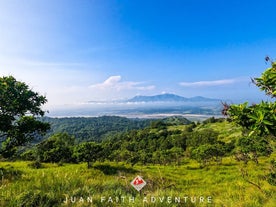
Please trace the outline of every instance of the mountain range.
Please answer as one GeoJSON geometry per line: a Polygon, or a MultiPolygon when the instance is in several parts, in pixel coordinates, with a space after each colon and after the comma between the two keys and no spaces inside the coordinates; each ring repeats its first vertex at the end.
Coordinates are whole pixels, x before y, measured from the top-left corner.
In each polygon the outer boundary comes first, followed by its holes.
{"type": "Polygon", "coordinates": [[[127,100],[126,102],[217,102],[222,100],[216,99],[208,98],[200,96],[196,96],[194,97],[188,98],[173,94],[165,93],[167,94],[163,94],[151,96],[136,96],[132,98],[127,100]]]}
{"type": "Polygon", "coordinates": [[[87,104],[82,104],[60,108],[60,109],[51,110],[50,117],[91,117],[107,115],[111,115],[122,116],[131,118],[160,117],[164,117],[174,115],[194,114],[199,115],[217,115],[221,113],[221,101],[223,100],[197,96],[189,98],[184,97],[174,94],[167,93],[150,96],[134,96],[133,98],[120,100],[106,101],[88,101],[87,104]]]}

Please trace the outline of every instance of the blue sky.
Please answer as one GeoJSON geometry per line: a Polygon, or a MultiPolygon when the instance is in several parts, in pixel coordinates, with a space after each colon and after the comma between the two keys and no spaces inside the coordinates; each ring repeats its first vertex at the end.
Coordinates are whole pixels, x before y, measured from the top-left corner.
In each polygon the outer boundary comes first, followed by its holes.
{"type": "Polygon", "coordinates": [[[47,96],[49,106],[77,103],[81,103],[93,100],[109,100],[130,98],[136,95],[153,95],[163,93],[173,93],[187,97],[198,96],[235,100],[252,100],[264,97],[254,85],[250,84],[250,77],[258,77],[269,65],[265,64],[264,57],[268,55],[276,59],[276,14],[274,10],[276,2],[271,0],[264,1],[233,0],[133,0],[33,0],[0,0],[0,75],[14,75],[18,80],[26,82],[35,90],[47,96]]]}

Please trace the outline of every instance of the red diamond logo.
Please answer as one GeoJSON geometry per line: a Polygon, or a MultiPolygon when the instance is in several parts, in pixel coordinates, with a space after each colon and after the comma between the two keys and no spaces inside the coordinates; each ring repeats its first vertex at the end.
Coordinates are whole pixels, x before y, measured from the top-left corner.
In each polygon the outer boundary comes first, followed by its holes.
{"type": "Polygon", "coordinates": [[[131,183],[132,186],[138,191],[139,191],[146,185],[146,181],[143,180],[142,177],[138,176],[134,178],[134,179],[131,183]]]}

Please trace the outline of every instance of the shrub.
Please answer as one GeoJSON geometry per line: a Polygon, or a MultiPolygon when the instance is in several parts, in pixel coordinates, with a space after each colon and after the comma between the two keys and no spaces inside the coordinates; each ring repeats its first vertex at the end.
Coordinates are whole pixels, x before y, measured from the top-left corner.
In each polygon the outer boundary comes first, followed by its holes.
{"type": "Polygon", "coordinates": [[[27,165],[32,168],[37,169],[43,168],[43,166],[41,162],[37,160],[33,162],[32,162],[29,164],[27,165]]]}

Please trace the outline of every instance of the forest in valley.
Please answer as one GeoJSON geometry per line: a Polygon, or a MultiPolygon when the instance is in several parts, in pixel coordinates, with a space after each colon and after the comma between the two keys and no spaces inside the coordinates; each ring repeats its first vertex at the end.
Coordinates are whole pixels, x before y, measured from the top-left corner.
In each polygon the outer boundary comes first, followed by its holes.
{"type": "MultiPolygon", "coordinates": [[[[89,122],[88,118],[67,118],[63,125],[57,130],[62,130],[55,133],[29,149],[26,149],[18,155],[15,159],[21,159],[30,161],[56,163],[72,163],[87,162],[88,166],[97,161],[109,161],[130,163],[132,166],[136,164],[158,164],[167,165],[169,164],[180,165],[185,158],[195,159],[203,167],[213,162],[218,164],[222,162],[223,157],[233,156],[237,160],[246,163],[251,160],[258,164],[258,157],[271,155],[275,146],[274,141],[268,142],[266,138],[256,138],[252,144],[243,134],[242,129],[234,124],[223,118],[217,118],[212,117],[200,123],[195,122],[191,122],[184,118],[180,117],[173,117],[157,120],[135,120],[137,125],[147,122],[147,126],[140,129],[134,129],[128,130],[123,127],[111,133],[106,129],[111,129],[120,125],[123,126],[127,119],[116,117],[100,117],[92,120],[98,120],[94,123],[101,123],[101,127],[96,127],[99,138],[89,139],[81,136],[83,128],[78,128],[77,120],[79,120],[81,126],[85,121],[89,122]],[[110,120],[117,120],[116,124],[110,120]],[[69,123],[74,121],[74,125],[69,123]],[[103,134],[104,130],[107,133],[103,134]]],[[[95,129],[91,126],[91,134],[95,135],[95,129]]],[[[86,135],[90,132],[85,128],[86,135]]],[[[53,123],[58,122],[54,118],[53,123]]]]}
{"type": "MultiPolygon", "coordinates": [[[[60,130],[32,147],[20,153],[19,158],[24,160],[57,163],[65,162],[70,163],[87,162],[88,166],[95,161],[105,161],[126,162],[132,165],[137,163],[144,164],[175,164],[179,165],[184,157],[193,158],[197,160],[204,165],[211,161],[216,160],[218,163],[224,156],[228,156],[238,145],[233,138],[237,138],[241,133],[240,128],[236,127],[225,119],[216,119],[213,117],[206,120],[202,123],[195,123],[181,117],[173,117],[157,120],[129,120],[129,122],[134,122],[138,125],[148,125],[139,129],[128,130],[126,127],[132,127],[125,124],[126,118],[114,117],[101,117],[99,118],[93,118],[96,127],[85,128],[79,128],[77,127],[90,122],[88,118],[67,118],[65,122],[60,119],[61,126],[55,130],[60,130]],[[222,135],[219,130],[224,127],[226,131],[222,135]],[[218,127],[207,125],[211,123],[216,123],[218,127]],[[90,140],[85,136],[92,133],[90,140]],[[102,124],[97,127],[97,122],[102,124]],[[114,129],[111,134],[110,132],[110,130],[114,129]],[[80,136],[85,133],[84,137],[80,136]],[[122,128],[117,127],[122,125],[122,128]]],[[[269,156],[271,147],[268,143],[263,146],[259,142],[260,148],[258,154],[264,152],[265,148],[269,156]]],[[[59,120],[53,119],[53,125],[59,120]]]]}
{"type": "Polygon", "coordinates": [[[115,133],[144,128],[150,125],[151,119],[129,119],[124,117],[114,116],[101,116],[99,117],[78,117],[58,118],[42,117],[41,121],[49,123],[51,126],[50,130],[48,130],[46,135],[42,139],[48,138],[48,137],[57,133],[67,133],[75,137],[76,142],[93,141],[101,141],[105,139],[109,134],[111,135],[115,133]]]}

